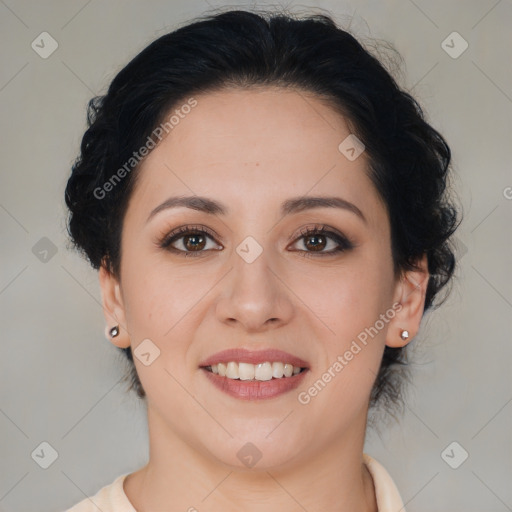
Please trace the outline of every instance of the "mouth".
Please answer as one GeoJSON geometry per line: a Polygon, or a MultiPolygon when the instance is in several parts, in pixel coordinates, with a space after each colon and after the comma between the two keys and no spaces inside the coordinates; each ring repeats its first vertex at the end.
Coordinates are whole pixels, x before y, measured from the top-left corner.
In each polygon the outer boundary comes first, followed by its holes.
{"type": "Polygon", "coordinates": [[[277,350],[250,351],[245,349],[231,349],[216,354],[201,363],[199,367],[205,374],[209,381],[222,391],[233,397],[245,400],[256,400],[272,398],[287,392],[297,387],[309,369],[309,365],[306,361],[285,352],[277,350]]]}
{"type": "Polygon", "coordinates": [[[292,364],[279,361],[272,362],[268,361],[257,364],[253,364],[244,362],[228,361],[230,362],[210,365],[202,368],[214,374],[234,380],[251,381],[268,381],[274,379],[290,378],[308,369],[304,367],[294,366],[292,364]]]}

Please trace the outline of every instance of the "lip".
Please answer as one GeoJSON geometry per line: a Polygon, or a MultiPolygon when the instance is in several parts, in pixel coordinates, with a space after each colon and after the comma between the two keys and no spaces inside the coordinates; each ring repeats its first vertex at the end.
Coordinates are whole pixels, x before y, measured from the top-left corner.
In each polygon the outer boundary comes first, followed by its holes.
{"type": "MultiPolygon", "coordinates": [[[[220,363],[227,363],[231,361],[258,364],[268,362],[281,362],[291,364],[298,367],[309,369],[309,364],[300,358],[286,352],[276,349],[270,349],[255,351],[242,348],[228,349],[217,353],[207,358],[198,365],[201,367],[205,367],[220,363]]],[[[293,379],[291,377],[286,379],[293,379]]]]}
{"type": "Polygon", "coordinates": [[[286,377],[264,381],[242,381],[238,379],[230,379],[211,372],[201,367],[202,371],[212,384],[225,393],[235,398],[249,401],[269,399],[282,395],[298,387],[301,383],[309,370],[304,370],[300,373],[290,377],[286,377]]]}

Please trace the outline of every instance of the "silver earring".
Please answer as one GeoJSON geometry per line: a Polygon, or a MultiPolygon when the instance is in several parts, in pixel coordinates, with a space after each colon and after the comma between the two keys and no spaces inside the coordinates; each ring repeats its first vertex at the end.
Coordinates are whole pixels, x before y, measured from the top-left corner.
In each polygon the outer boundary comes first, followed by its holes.
{"type": "Polygon", "coordinates": [[[409,337],[409,332],[406,330],[402,330],[400,336],[402,340],[407,340],[409,337]]]}
{"type": "Polygon", "coordinates": [[[114,326],[109,330],[109,334],[111,338],[113,338],[119,335],[119,326],[114,326]]]}

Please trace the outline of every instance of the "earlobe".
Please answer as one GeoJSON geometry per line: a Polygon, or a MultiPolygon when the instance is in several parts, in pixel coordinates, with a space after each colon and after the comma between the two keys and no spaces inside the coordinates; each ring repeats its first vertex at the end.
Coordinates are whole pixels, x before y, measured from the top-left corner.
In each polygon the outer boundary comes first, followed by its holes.
{"type": "Polygon", "coordinates": [[[395,291],[395,301],[402,306],[398,309],[395,316],[390,322],[386,338],[386,345],[395,348],[403,347],[415,337],[419,329],[420,323],[423,315],[427,288],[429,279],[428,264],[426,253],[417,263],[416,269],[405,271],[397,283],[395,291]]]}
{"type": "Polygon", "coordinates": [[[102,297],[103,311],[106,320],[105,337],[115,345],[121,348],[127,348],[130,344],[129,336],[126,328],[125,313],[119,282],[113,274],[103,264],[99,270],[99,279],[102,297]]]}
{"type": "Polygon", "coordinates": [[[108,324],[105,328],[105,337],[108,341],[109,340],[118,336],[120,332],[120,327],[119,325],[115,325],[111,328],[108,324]]]}

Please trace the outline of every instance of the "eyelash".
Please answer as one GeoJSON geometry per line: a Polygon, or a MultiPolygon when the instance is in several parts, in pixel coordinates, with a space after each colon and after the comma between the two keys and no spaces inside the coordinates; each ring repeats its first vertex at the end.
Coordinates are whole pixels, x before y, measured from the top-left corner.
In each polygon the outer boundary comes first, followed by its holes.
{"type": "MultiPolygon", "coordinates": [[[[345,236],[330,230],[324,225],[316,225],[313,227],[309,227],[301,230],[300,235],[294,241],[301,239],[319,235],[332,239],[338,244],[337,248],[326,252],[321,252],[297,250],[304,257],[323,257],[332,256],[354,248],[356,245],[345,236]]],[[[192,226],[183,226],[173,231],[164,237],[158,244],[160,248],[165,249],[176,254],[186,257],[196,257],[200,256],[206,252],[205,250],[197,251],[184,251],[171,246],[173,243],[183,238],[187,235],[206,235],[215,241],[215,235],[209,229],[199,226],[192,226]]]]}

